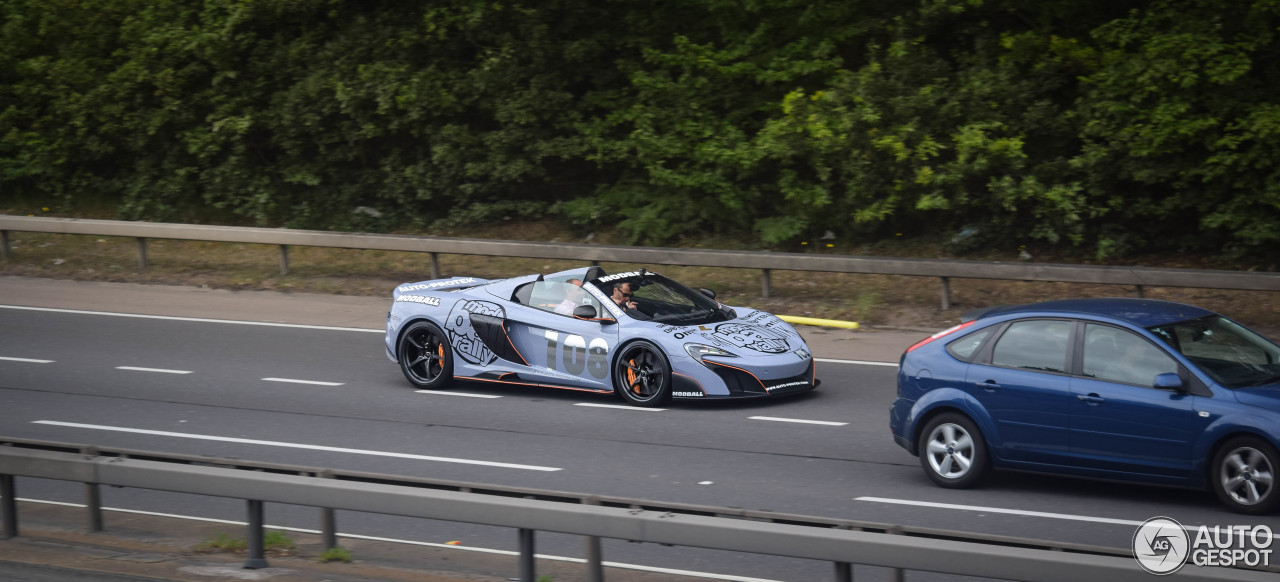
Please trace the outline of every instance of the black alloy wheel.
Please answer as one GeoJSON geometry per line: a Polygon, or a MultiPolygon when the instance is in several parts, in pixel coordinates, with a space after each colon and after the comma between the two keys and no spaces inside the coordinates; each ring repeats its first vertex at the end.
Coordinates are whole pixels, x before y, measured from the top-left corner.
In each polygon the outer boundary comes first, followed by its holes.
{"type": "Polygon", "coordinates": [[[422,389],[434,389],[444,387],[453,377],[452,351],[446,339],[445,333],[432,322],[421,321],[411,325],[402,335],[398,347],[398,358],[403,374],[416,387],[422,389]]]}
{"type": "Polygon", "coordinates": [[[615,388],[630,404],[643,407],[653,407],[665,404],[671,399],[671,377],[670,367],[666,359],[655,345],[646,341],[638,341],[626,346],[615,361],[614,378],[615,388]]]}

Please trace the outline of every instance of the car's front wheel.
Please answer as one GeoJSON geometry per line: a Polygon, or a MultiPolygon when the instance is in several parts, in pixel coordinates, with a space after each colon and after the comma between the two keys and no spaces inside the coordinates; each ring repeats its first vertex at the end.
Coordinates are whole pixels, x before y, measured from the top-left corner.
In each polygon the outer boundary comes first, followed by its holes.
{"type": "Polygon", "coordinates": [[[1232,439],[1222,446],[1213,460],[1211,480],[1215,492],[1221,501],[1236,512],[1247,514],[1263,514],[1273,512],[1280,504],[1280,497],[1275,488],[1276,470],[1280,465],[1280,455],[1274,447],[1260,438],[1247,436],[1232,439]]]}
{"type": "Polygon", "coordinates": [[[671,377],[670,366],[658,347],[646,341],[638,341],[626,346],[615,361],[614,378],[615,389],[631,404],[643,407],[653,407],[666,404],[671,398],[671,377]]]}
{"type": "Polygon", "coordinates": [[[402,334],[398,347],[398,358],[403,374],[415,386],[421,389],[434,389],[444,387],[452,378],[452,351],[442,330],[432,322],[421,321],[413,324],[402,334]]]}
{"type": "Polygon", "coordinates": [[[947,412],[932,418],[923,429],[918,444],[918,453],[921,464],[928,477],[937,484],[946,488],[966,488],[974,486],[984,478],[989,469],[989,463],[985,439],[975,424],[967,417],[957,413],[947,412]]]}

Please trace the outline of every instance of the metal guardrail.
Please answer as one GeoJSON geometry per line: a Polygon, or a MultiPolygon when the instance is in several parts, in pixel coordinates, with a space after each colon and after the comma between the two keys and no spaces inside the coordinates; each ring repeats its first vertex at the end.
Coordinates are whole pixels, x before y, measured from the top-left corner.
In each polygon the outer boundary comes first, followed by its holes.
{"type": "Polygon", "coordinates": [[[1280,291],[1280,274],[1234,271],[995,262],[933,259],[903,259],[815,254],[708,250],[513,241],[282,229],[34,217],[0,215],[0,257],[7,261],[10,255],[9,231],[128,237],[138,239],[139,267],[146,269],[146,240],[152,238],[278,245],[281,252],[281,273],[288,273],[288,246],[305,246],[430,253],[432,278],[440,278],[439,254],[451,254],[516,257],[656,265],[702,266],[761,270],[763,297],[770,295],[772,270],[874,274],[932,277],[941,279],[941,308],[951,308],[950,278],[1086,283],[1133,286],[1141,297],[1144,286],[1273,291],[1280,291]]]}
{"type": "MultiPolygon", "coordinates": [[[[248,502],[250,553],[245,568],[267,567],[262,545],[264,501],[323,508],[326,545],[336,546],[332,511],[336,509],[517,528],[520,536],[520,580],[534,582],[534,533],[539,530],[588,536],[588,579],[604,580],[599,538],[607,538],[811,559],[833,562],[836,582],[852,581],[852,564],[1006,579],[1073,582],[1086,579],[1150,581],[1150,577],[1124,552],[1109,548],[767,512],[579,495],[570,493],[444,481],[142,451],[109,450],[55,442],[0,438],[0,491],[5,540],[18,534],[15,476],[75,481],[87,484],[91,528],[102,529],[98,485],[129,487],[244,499],[248,502]]],[[[1177,580],[1272,581],[1279,569],[1187,568],[1170,577],[1177,580]]]]}

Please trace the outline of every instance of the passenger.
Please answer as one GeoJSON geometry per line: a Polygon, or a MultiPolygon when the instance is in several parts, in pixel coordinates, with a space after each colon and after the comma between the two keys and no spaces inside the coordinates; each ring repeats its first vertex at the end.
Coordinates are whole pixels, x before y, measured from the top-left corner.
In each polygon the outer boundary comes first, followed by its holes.
{"type": "Polygon", "coordinates": [[[570,284],[566,288],[566,298],[559,304],[554,307],[554,312],[566,315],[572,315],[575,308],[583,304],[584,291],[581,289],[582,281],[578,279],[571,279],[566,282],[570,284]]]}

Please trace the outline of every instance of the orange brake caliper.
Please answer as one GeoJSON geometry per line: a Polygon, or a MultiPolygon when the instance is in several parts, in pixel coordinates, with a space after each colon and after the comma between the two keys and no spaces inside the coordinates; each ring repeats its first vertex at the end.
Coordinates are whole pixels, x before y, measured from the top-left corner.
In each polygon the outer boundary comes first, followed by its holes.
{"type": "Polygon", "coordinates": [[[628,361],[629,365],[627,372],[628,386],[638,395],[640,386],[636,383],[637,377],[635,370],[636,364],[634,359],[628,361]]]}

